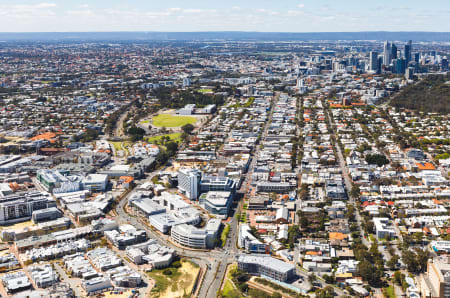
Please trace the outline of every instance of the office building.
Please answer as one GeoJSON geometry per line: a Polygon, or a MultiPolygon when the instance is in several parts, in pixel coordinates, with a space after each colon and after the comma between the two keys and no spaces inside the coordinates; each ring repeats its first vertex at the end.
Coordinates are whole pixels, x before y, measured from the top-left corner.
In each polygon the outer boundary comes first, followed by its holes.
{"type": "Polygon", "coordinates": [[[28,192],[26,193],[18,193],[0,198],[0,224],[11,223],[20,221],[27,220],[32,216],[34,210],[39,210],[57,206],[56,205],[56,201],[47,193],[43,192],[28,192]]]}
{"type": "Polygon", "coordinates": [[[42,221],[54,220],[62,216],[62,212],[58,209],[56,207],[52,207],[50,208],[33,211],[32,215],[32,219],[35,224],[42,221]]]}
{"type": "Polygon", "coordinates": [[[119,226],[119,231],[115,230],[105,231],[104,234],[107,240],[116,247],[121,250],[125,249],[126,247],[134,244],[143,242],[147,240],[147,233],[143,230],[138,230],[134,227],[128,224],[123,225],[119,226]]]}
{"type": "Polygon", "coordinates": [[[287,263],[269,256],[257,255],[240,255],[238,259],[238,269],[248,273],[262,276],[266,276],[279,281],[283,282],[287,281],[291,279],[295,276],[296,272],[295,265],[287,263]]]}
{"type": "Polygon", "coordinates": [[[374,51],[371,51],[369,54],[369,70],[374,72],[378,72],[378,53],[374,51]]]}
{"type": "Polygon", "coordinates": [[[414,77],[414,68],[412,67],[408,67],[407,69],[406,67],[405,74],[405,78],[409,80],[412,80],[414,77]]]}
{"type": "Polygon", "coordinates": [[[232,197],[231,192],[227,191],[210,191],[201,195],[199,199],[199,204],[205,208],[210,214],[218,215],[222,218],[227,219],[228,215],[232,202],[232,197]]]}
{"type": "Polygon", "coordinates": [[[404,50],[404,54],[406,61],[406,65],[408,65],[408,63],[412,61],[412,42],[410,39],[405,45],[404,50]]]}
{"type": "Polygon", "coordinates": [[[10,294],[32,288],[32,285],[30,281],[25,272],[21,271],[16,272],[3,275],[1,279],[4,287],[6,291],[10,294]]]}
{"type": "Polygon", "coordinates": [[[236,188],[236,183],[234,180],[227,177],[213,176],[203,176],[200,182],[200,191],[201,193],[205,193],[211,191],[224,191],[231,192],[232,195],[234,195],[236,188]]]}
{"type": "Polygon", "coordinates": [[[213,248],[215,245],[217,237],[221,224],[221,219],[210,219],[204,228],[196,228],[195,226],[184,224],[177,225],[171,228],[171,236],[172,240],[181,245],[192,248],[202,249],[209,248],[213,248]]]}
{"type": "Polygon", "coordinates": [[[82,181],[83,188],[86,190],[95,191],[105,191],[108,183],[108,175],[104,174],[88,174],[82,181]]]}
{"type": "Polygon", "coordinates": [[[388,65],[391,63],[392,57],[392,46],[390,42],[389,41],[385,41],[383,48],[383,63],[384,65],[388,65]]]}
{"type": "Polygon", "coordinates": [[[199,187],[202,174],[199,170],[190,168],[183,168],[178,171],[178,189],[183,193],[191,200],[197,200],[199,193],[199,187]]]}
{"type": "Polygon", "coordinates": [[[440,298],[445,298],[450,297],[450,261],[448,256],[440,256],[442,257],[435,258],[431,260],[428,260],[426,273],[420,276],[419,281],[420,289],[423,297],[440,298]]]}
{"type": "Polygon", "coordinates": [[[88,280],[83,280],[81,285],[84,290],[88,296],[98,294],[108,290],[112,290],[113,286],[110,279],[102,276],[98,276],[88,280]]]}
{"type": "Polygon", "coordinates": [[[57,171],[58,170],[42,169],[37,171],[36,177],[39,182],[47,191],[55,193],[59,193],[72,192],[79,191],[81,187],[80,183],[81,177],[77,176],[66,176],[57,171]]]}
{"type": "Polygon", "coordinates": [[[391,45],[391,59],[397,59],[399,57],[398,52],[397,46],[393,43],[391,45]]]}
{"type": "Polygon", "coordinates": [[[404,74],[406,69],[406,60],[402,58],[397,58],[399,59],[394,59],[395,63],[393,63],[394,73],[400,74],[404,74]]]}

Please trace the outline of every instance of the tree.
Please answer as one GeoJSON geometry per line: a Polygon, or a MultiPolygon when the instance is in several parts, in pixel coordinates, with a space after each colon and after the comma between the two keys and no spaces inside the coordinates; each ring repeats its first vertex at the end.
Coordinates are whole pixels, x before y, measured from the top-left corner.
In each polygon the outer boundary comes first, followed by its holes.
{"type": "Polygon", "coordinates": [[[416,259],[416,255],[413,251],[409,250],[404,250],[402,253],[402,259],[403,263],[407,266],[408,271],[413,272],[418,272],[420,267],[416,259]]]}
{"type": "Polygon", "coordinates": [[[292,248],[294,245],[296,240],[297,240],[299,232],[299,228],[297,225],[293,225],[288,228],[288,243],[290,248],[292,248]]]}
{"type": "Polygon", "coordinates": [[[145,130],[139,127],[137,127],[133,125],[133,126],[130,127],[127,132],[130,136],[131,134],[131,139],[133,142],[137,141],[142,140],[144,135],[145,135],[145,130]]]}
{"type": "Polygon", "coordinates": [[[185,132],[187,134],[191,134],[195,128],[192,124],[186,124],[183,126],[182,127],[183,132],[185,132]]]}
{"type": "Polygon", "coordinates": [[[332,298],[336,295],[335,294],[333,287],[329,286],[328,286],[324,288],[317,291],[316,290],[315,296],[318,298],[332,298]]]}
{"type": "Polygon", "coordinates": [[[282,295],[278,292],[276,292],[272,294],[271,297],[272,298],[282,298],[282,295]]]}
{"type": "Polygon", "coordinates": [[[384,165],[389,164],[389,160],[384,155],[380,154],[368,154],[365,159],[368,164],[375,164],[379,167],[383,166],[384,165]]]}
{"type": "Polygon", "coordinates": [[[366,260],[362,260],[358,265],[358,271],[361,277],[366,281],[372,286],[377,286],[380,284],[381,280],[381,271],[374,265],[368,261],[366,260]]]}
{"type": "Polygon", "coordinates": [[[322,276],[326,283],[331,284],[333,284],[335,281],[334,277],[331,275],[332,276],[325,274],[322,276]]]}
{"type": "Polygon", "coordinates": [[[359,197],[360,193],[360,187],[357,185],[353,185],[351,191],[350,190],[350,195],[354,198],[355,198],[359,197]]]}
{"type": "Polygon", "coordinates": [[[399,271],[395,271],[393,276],[394,282],[398,284],[400,286],[401,286],[403,281],[405,277],[405,275],[399,271]]]}
{"type": "Polygon", "coordinates": [[[399,256],[395,255],[394,254],[391,258],[386,264],[390,270],[394,270],[397,266],[397,264],[399,260],[399,256]]]}
{"type": "Polygon", "coordinates": [[[175,142],[171,142],[173,141],[169,142],[166,145],[167,151],[171,152],[176,153],[176,152],[178,148],[178,144],[175,142]]]}

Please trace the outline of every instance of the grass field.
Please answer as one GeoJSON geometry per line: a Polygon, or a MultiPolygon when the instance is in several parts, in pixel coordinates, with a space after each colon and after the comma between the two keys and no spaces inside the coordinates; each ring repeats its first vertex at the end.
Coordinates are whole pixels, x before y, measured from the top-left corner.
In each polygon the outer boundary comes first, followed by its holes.
{"type": "Polygon", "coordinates": [[[209,93],[214,91],[211,89],[198,89],[197,92],[204,93],[209,93]]]}
{"type": "Polygon", "coordinates": [[[185,295],[189,295],[194,285],[197,275],[199,272],[199,267],[189,261],[183,260],[182,259],[180,268],[169,267],[165,269],[155,269],[148,273],[149,277],[155,280],[155,286],[152,290],[152,294],[151,297],[165,297],[169,298],[176,297],[185,297],[185,295]],[[169,274],[163,274],[169,270],[172,272],[169,274]]]}
{"type": "Polygon", "coordinates": [[[159,136],[155,136],[146,138],[144,139],[149,143],[153,143],[151,144],[159,143],[160,145],[162,137],[169,137],[171,141],[174,141],[178,143],[181,142],[181,133],[173,133],[171,134],[167,134],[159,136]]]}
{"type": "Polygon", "coordinates": [[[396,298],[395,291],[394,287],[393,286],[389,286],[389,287],[384,289],[385,295],[386,297],[391,298],[396,298]]]}
{"type": "Polygon", "coordinates": [[[229,231],[230,231],[230,225],[228,224],[227,223],[223,230],[221,236],[221,244],[223,248],[225,246],[229,231]]]}
{"type": "Polygon", "coordinates": [[[224,284],[221,293],[223,297],[231,297],[229,296],[236,297],[232,295],[238,293],[239,293],[233,286],[232,277],[231,273],[236,270],[237,270],[237,264],[232,264],[228,267],[228,271],[224,281],[224,284]]]}
{"type": "Polygon", "coordinates": [[[113,146],[116,152],[123,150],[125,151],[125,155],[126,154],[128,153],[127,149],[130,145],[131,147],[131,142],[126,142],[128,141],[122,142],[116,142],[110,141],[109,143],[113,146]]]}
{"type": "Polygon", "coordinates": [[[151,121],[147,120],[144,120],[139,122],[142,124],[147,124],[151,121]]]}
{"type": "Polygon", "coordinates": [[[230,295],[230,294],[234,289],[232,284],[231,281],[227,280],[226,280],[222,291],[222,295],[225,297],[231,296],[230,295]]]}
{"type": "Polygon", "coordinates": [[[185,116],[176,116],[168,114],[160,114],[154,117],[153,116],[152,122],[154,126],[163,127],[180,127],[187,124],[193,124],[197,121],[195,117],[185,116]]]}

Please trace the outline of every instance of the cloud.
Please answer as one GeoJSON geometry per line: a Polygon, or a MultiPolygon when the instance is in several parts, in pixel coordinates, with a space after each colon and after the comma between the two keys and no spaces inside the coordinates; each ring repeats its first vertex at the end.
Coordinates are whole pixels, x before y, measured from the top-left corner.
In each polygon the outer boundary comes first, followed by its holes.
{"type": "Polygon", "coordinates": [[[302,9],[303,8],[306,6],[303,4],[298,4],[297,7],[298,8],[302,9]]]}
{"type": "Polygon", "coordinates": [[[288,10],[287,12],[288,16],[296,16],[303,15],[306,14],[302,11],[298,10],[288,10]]]}
{"type": "Polygon", "coordinates": [[[0,5],[0,14],[4,16],[9,19],[26,19],[26,22],[29,23],[33,22],[33,18],[51,17],[56,15],[52,9],[58,6],[54,3],[42,2],[35,4],[24,4],[4,5],[0,5]]]}
{"type": "MultiPolygon", "coordinates": [[[[38,9],[41,8],[52,8],[58,6],[54,3],[50,3],[42,2],[44,3],[40,3],[36,5],[35,4],[34,7],[38,9]]],[[[30,5],[32,6],[34,6],[32,5],[30,5]]]]}
{"type": "Polygon", "coordinates": [[[81,17],[91,17],[95,15],[93,11],[90,9],[82,9],[80,10],[70,10],[66,12],[69,15],[81,17]]]}

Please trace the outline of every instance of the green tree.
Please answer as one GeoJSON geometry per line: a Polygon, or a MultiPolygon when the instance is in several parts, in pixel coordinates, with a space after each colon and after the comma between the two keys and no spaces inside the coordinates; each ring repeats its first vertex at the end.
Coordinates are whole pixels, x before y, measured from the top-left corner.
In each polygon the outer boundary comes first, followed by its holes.
{"type": "Polygon", "coordinates": [[[380,284],[382,275],[380,270],[374,265],[367,260],[362,260],[358,265],[358,272],[363,279],[369,283],[369,285],[373,286],[377,286],[380,284]]]}
{"type": "Polygon", "coordinates": [[[186,124],[183,126],[182,127],[183,132],[185,132],[187,134],[191,134],[195,128],[192,124],[186,124]]]}
{"type": "Polygon", "coordinates": [[[358,198],[360,194],[360,187],[357,185],[353,185],[351,191],[350,190],[350,195],[354,198],[358,198]]]}

